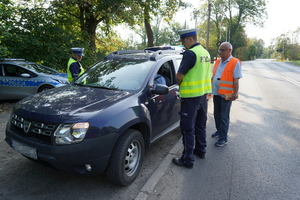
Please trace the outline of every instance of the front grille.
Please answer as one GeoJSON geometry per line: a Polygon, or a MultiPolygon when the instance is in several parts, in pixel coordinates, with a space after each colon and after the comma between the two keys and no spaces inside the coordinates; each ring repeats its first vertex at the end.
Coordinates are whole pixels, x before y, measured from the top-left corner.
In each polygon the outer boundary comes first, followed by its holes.
{"type": "Polygon", "coordinates": [[[51,124],[39,121],[35,121],[29,120],[23,117],[14,114],[13,113],[11,122],[12,124],[12,128],[16,133],[25,137],[29,139],[47,144],[51,144],[52,138],[56,129],[58,125],[54,124],[51,124]]]}

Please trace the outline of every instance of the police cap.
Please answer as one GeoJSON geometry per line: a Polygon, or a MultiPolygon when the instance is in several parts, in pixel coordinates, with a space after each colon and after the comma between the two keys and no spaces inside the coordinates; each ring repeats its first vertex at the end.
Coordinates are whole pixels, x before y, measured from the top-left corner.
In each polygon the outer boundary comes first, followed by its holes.
{"type": "Polygon", "coordinates": [[[84,48],[74,47],[75,48],[71,48],[73,53],[74,53],[80,56],[84,56],[83,52],[84,50],[84,48]]]}
{"type": "Polygon", "coordinates": [[[193,28],[195,29],[189,29],[179,30],[178,32],[180,35],[180,41],[181,41],[185,38],[189,36],[196,35],[199,30],[198,28],[193,28]]]}

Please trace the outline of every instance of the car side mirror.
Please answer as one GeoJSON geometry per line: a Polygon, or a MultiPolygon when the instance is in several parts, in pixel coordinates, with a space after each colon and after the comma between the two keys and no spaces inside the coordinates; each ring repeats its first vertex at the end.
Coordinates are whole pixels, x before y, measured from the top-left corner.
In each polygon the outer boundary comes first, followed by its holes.
{"type": "Polygon", "coordinates": [[[23,73],[22,72],[21,77],[26,78],[30,78],[31,77],[30,74],[26,73],[23,73]]]}
{"type": "Polygon", "coordinates": [[[161,95],[168,94],[169,90],[169,88],[165,85],[161,84],[157,84],[155,88],[151,89],[151,93],[153,94],[157,94],[161,95]]]}

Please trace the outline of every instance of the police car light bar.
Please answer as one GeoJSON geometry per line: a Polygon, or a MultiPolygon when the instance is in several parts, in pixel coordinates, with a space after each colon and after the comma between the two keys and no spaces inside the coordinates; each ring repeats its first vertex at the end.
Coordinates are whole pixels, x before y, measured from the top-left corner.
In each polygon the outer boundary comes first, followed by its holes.
{"type": "Polygon", "coordinates": [[[25,61],[25,59],[17,58],[0,58],[0,61],[25,61]]]}

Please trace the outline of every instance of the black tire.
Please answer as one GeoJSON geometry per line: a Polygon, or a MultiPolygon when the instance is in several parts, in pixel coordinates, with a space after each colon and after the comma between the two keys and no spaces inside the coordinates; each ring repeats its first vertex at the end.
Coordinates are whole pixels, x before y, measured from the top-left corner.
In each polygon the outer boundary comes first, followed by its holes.
{"type": "Polygon", "coordinates": [[[53,88],[55,87],[51,85],[45,85],[41,87],[38,89],[38,92],[42,92],[53,88]]]}
{"type": "Polygon", "coordinates": [[[124,133],[118,141],[111,156],[110,161],[107,167],[106,174],[110,182],[117,185],[122,186],[126,186],[132,183],[137,177],[140,171],[143,162],[144,152],[144,139],[141,133],[137,130],[129,129],[124,133]]]}

